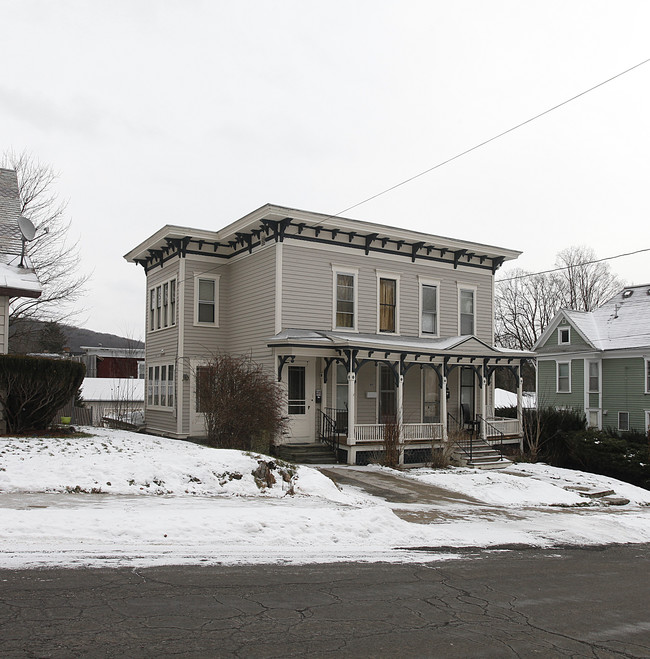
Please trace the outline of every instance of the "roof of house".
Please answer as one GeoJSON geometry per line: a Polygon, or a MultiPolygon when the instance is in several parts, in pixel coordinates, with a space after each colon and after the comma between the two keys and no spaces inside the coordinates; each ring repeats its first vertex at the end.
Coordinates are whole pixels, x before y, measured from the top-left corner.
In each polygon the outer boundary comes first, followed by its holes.
{"type": "Polygon", "coordinates": [[[22,237],[18,222],[21,214],[21,209],[17,175],[14,170],[0,168],[0,294],[12,297],[39,297],[43,289],[26,254],[23,261],[24,267],[21,267],[22,237]]]}
{"type": "Polygon", "coordinates": [[[531,358],[535,355],[531,352],[491,346],[471,335],[434,338],[357,333],[300,329],[286,329],[269,340],[268,345],[274,347],[317,347],[329,349],[361,349],[379,353],[384,352],[404,353],[416,355],[478,355],[517,359],[531,358]]]}
{"type": "Polygon", "coordinates": [[[473,259],[484,267],[498,268],[504,261],[515,259],[520,255],[519,251],[370,222],[270,204],[266,204],[219,230],[206,230],[173,225],[166,225],[145,240],[125,255],[126,260],[144,265],[151,265],[162,262],[168,253],[189,249],[195,255],[205,249],[205,255],[228,257],[253,249],[275,230],[293,231],[282,235],[299,240],[317,241],[327,235],[333,242],[336,238],[351,247],[365,249],[366,253],[379,250],[389,242],[398,246],[392,251],[408,256],[437,253],[457,264],[462,257],[464,263],[473,259]]]}
{"type": "Polygon", "coordinates": [[[544,344],[550,334],[564,317],[573,325],[587,342],[596,350],[618,350],[650,347],[650,284],[626,287],[597,309],[591,312],[585,312],[570,310],[561,310],[538,341],[534,348],[544,344]]]}

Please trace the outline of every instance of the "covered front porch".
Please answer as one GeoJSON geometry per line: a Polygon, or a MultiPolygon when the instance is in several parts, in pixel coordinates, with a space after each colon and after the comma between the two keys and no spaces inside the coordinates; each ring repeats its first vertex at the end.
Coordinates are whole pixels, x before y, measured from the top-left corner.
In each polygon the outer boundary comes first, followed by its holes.
{"type": "Polygon", "coordinates": [[[431,449],[455,442],[462,444],[469,438],[484,444],[520,444],[522,439],[522,389],[521,364],[533,354],[491,347],[473,336],[465,336],[437,339],[297,330],[290,330],[277,335],[270,343],[275,352],[278,380],[286,384],[291,430],[287,442],[323,441],[331,446],[339,461],[351,464],[366,464],[377,459],[390,439],[398,435],[400,462],[404,464],[422,464],[430,461],[431,449]],[[494,415],[494,374],[497,369],[508,369],[516,381],[518,390],[518,418],[499,418],[494,415]]]}

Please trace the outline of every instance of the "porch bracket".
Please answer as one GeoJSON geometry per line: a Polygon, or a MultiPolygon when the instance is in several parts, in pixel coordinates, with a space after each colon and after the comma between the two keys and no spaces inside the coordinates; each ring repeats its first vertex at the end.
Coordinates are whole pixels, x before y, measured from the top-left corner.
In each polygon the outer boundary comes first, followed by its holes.
{"type": "Polygon", "coordinates": [[[467,253],[467,249],[460,249],[453,252],[454,256],[453,262],[454,266],[454,269],[457,269],[460,258],[467,253]]]}
{"type": "Polygon", "coordinates": [[[421,368],[428,367],[432,368],[438,377],[440,387],[442,387],[443,381],[443,374],[441,370],[442,365],[438,364],[430,363],[419,364],[421,368]]]}
{"type": "Polygon", "coordinates": [[[295,355],[283,355],[279,357],[278,371],[278,375],[277,379],[280,383],[282,380],[282,373],[284,366],[287,361],[294,363],[295,359],[295,355]]]}

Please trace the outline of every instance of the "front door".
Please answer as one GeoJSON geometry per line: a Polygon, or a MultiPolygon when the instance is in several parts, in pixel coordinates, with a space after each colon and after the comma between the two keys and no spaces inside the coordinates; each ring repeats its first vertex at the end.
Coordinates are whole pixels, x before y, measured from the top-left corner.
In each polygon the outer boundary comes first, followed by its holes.
{"type": "Polygon", "coordinates": [[[296,360],[292,363],[288,364],[285,368],[287,387],[287,396],[288,414],[290,422],[289,427],[289,442],[295,443],[310,442],[315,441],[315,416],[314,395],[315,391],[314,374],[315,370],[313,360],[296,360]]]}

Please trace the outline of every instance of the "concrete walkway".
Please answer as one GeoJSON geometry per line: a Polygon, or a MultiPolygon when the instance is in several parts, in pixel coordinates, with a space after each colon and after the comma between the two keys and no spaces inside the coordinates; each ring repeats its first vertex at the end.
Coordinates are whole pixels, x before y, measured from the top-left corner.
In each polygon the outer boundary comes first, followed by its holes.
{"type": "Polygon", "coordinates": [[[319,470],[339,485],[353,487],[370,496],[377,497],[390,504],[394,513],[404,520],[415,523],[426,524],[478,517],[482,519],[507,518],[520,520],[523,516],[514,510],[510,510],[500,506],[494,506],[465,495],[409,478],[396,473],[376,471],[361,467],[338,465],[340,466],[319,466],[319,470]]]}

